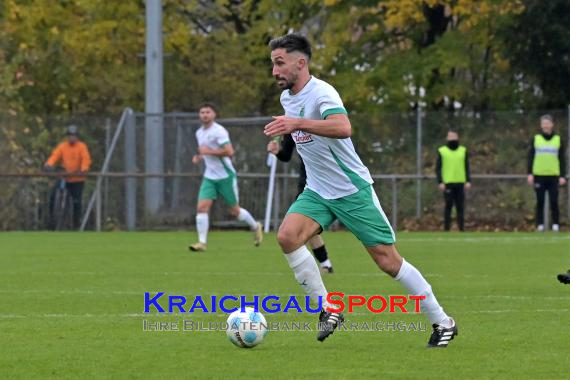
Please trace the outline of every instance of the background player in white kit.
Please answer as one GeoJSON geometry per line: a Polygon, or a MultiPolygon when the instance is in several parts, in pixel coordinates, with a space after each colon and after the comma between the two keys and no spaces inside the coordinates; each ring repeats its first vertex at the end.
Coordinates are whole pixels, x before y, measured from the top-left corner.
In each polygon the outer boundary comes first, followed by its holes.
{"type": "MultiPolygon", "coordinates": [[[[421,311],[426,315],[434,327],[427,347],[446,347],[458,331],[455,321],[444,312],[435,297],[430,285],[416,268],[402,258],[396,250],[394,233],[381,207],[373,188],[370,174],[356,153],[350,137],[352,127],[341,99],[337,92],[331,85],[310,75],[309,64],[311,57],[311,48],[307,38],[297,34],[289,34],[270,41],[273,74],[279,87],[283,89],[280,100],[285,112],[284,116],[274,117],[274,121],[265,126],[264,134],[271,137],[291,134],[307,169],[307,187],[290,208],[278,232],[278,241],[297,280],[314,302],[318,302],[318,297],[322,297],[324,306],[328,306],[325,299],[328,293],[324,285],[316,263],[305,245],[307,241],[337,218],[360,240],[380,269],[402,283],[410,295],[426,296],[425,300],[421,301],[421,311]]],[[[325,328],[318,332],[317,339],[321,342],[329,336],[343,319],[342,314],[322,310],[319,319],[325,328]]]]}
{"type": "Polygon", "coordinates": [[[254,245],[258,247],[263,238],[261,224],[254,219],[248,211],[240,207],[236,172],[232,164],[231,158],[234,152],[227,130],[215,121],[216,113],[215,107],[209,103],[204,103],[199,108],[199,117],[202,125],[196,132],[199,154],[194,156],[192,160],[193,164],[205,163],[205,170],[198,197],[196,223],[199,241],[189,246],[191,251],[206,251],[207,235],[209,227],[209,211],[219,194],[228,206],[230,215],[247,224],[254,233],[254,245]]]}

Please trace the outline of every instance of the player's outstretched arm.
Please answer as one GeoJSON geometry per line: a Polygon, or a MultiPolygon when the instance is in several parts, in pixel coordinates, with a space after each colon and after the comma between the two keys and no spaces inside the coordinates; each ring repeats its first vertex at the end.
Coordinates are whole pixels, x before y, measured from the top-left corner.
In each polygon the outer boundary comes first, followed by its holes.
{"type": "Polygon", "coordinates": [[[233,156],[234,152],[234,150],[232,144],[228,143],[219,148],[215,149],[207,147],[208,146],[199,146],[198,150],[201,155],[209,155],[219,157],[229,157],[233,156]]]}
{"type": "Polygon", "coordinates": [[[291,133],[297,130],[320,136],[340,139],[350,137],[352,132],[351,124],[347,116],[343,114],[333,114],[322,120],[315,120],[299,118],[293,118],[285,116],[273,116],[274,120],[265,126],[264,132],[267,136],[272,137],[279,136],[291,133]]]}

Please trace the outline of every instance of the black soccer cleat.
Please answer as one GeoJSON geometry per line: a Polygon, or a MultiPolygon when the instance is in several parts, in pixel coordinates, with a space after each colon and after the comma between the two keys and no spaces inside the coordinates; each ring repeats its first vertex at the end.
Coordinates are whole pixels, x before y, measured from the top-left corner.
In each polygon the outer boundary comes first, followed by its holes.
{"type": "Polygon", "coordinates": [[[332,266],[323,266],[325,267],[320,267],[320,270],[321,274],[333,274],[334,272],[334,270],[332,266]]]}
{"type": "Polygon", "coordinates": [[[560,282],[564,284],[570,284],[570,270],[568,270],[568,272],[564,274],[559,274],[557,277],[560,282]]]}
{"type": "Polygon", "coordinates": [[[334,330],[338,327],[340,323],[344,322],[344,317],[342,313],[337,313],[329,312],[324,309],[320,313],[318,325],[317,331],[318,329],[317,340],[323,342],[329,335],[333,334],[334,330]]]}
{"type": "Polygon", "coordinates": [[[445,328],[445,326],[433,324],[433,331],[427,345],[428,348],[446,348],[451,340],[458,335],[458,329],[456,324],[454,320],[451,318],[453,325],[451,328],[445,328]]]}

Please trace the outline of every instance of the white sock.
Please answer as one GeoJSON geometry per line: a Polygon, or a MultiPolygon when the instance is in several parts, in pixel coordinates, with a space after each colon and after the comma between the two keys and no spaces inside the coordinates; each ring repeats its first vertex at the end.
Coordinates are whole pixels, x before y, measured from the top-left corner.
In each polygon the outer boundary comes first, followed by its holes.
{"type": "Polygon", "coordinates": [[[326,302],[326,297],[328,293],[323,283],[318,266],[315,260],[308,249],[304,245],[291,253],[285,254],[285,259],[286,258],[290,267],[293,271],[296,279],[303,288],[306,294],[310,296],[310,300],[315,304],[319,302],[318,297],[322,296],[322,307],[325,308],[330,305],[326,302]]]}
{"type": "Polygon", "coordinates": [[[443,325],[446,327],[451,327],[451,321],[450,319],[439,304],[433,293],[430,285],[421,274],[414,266],[403,260],[402,265],[399,272],[395,278],[398,281],[408,290],[409,294],[419,296],[424,295],[426,296],[425,300],[421,300],[420,303],[421,312],[425,314],[432,324],[443,325]]]}
{"type": "Polygon", "coordinates": [[[199,240],[200,243],[206,244],[207,239],[207,235],[209,227],[209,218],[208,213],[197,213],[196,218],[196,223],[199,240]]]}
{"type": "Polygon", "coordinates": [[[243,221],[247,223],[249,226],[251,230],[253,230],[257,229],[257,223],[256,221],[246,209],[240,207],[240,211],[237,218],[239,221],[243,221]]]}
{"type": "Polygon", "coordinates": [[[323,267],[332,267],[332,263],[331,263],[330,259],[325,260],[324,262],[320,263],[320,266],[323,267]]]}

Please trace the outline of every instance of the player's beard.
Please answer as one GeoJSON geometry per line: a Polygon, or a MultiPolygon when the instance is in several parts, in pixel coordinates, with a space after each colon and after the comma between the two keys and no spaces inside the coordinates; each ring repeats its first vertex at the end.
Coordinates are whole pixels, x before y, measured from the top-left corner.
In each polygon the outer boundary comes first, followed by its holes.
{"type": "Polygon", "coordinates": [[[298,74],[291,74],[289,78],[281,77],[276,76],[277,84],[281,89],[285,90],[289,90],[293,87],[296,82],[298,78],[298,74]],[[284,81],[284,84],[283,82],[279,81],[284,81]]]}
{"type": "Polygon", "coordinates": [[[212,124],[213,120],[213,118],[202,118],[204,119],[200,119],[200,120],[202,124],[207,126],[211,124],[212,124]]]}

